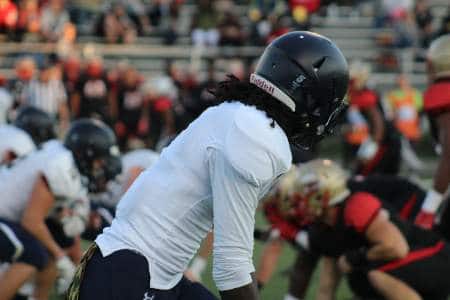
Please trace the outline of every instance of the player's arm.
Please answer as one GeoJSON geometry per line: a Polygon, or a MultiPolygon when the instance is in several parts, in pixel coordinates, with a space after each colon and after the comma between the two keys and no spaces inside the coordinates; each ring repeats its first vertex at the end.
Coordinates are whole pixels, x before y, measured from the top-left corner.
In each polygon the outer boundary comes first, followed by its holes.
{"type": "Polygon", "coordinates": [[[434,189],[441,194],[445,193],[450,183],[450,111],[443,113],[436,117],[436,121],[439,129],[439,141],[442,147],[442,152],[434,178],[434,189]]]}
{"type": "Polygon", "coordinates": [[[319,283],[316,300],[331,300],[335,299],[336,291],[341,278],[341,274],[337,268],[336,259],[331,257],[322,257],[322,265],[319,276],[319,283]]]}
{"type": "Polygon", "coordinates": [[[385,129],[383,117],[381,112],[376,105],[369,107],[365,109],[372,125],[372,137],[375,142],[379,144],[381,143],[384,136],[384,131],[385,129]]]}
{"type": "Polygon", "coordinates": [[[221,299],[224,300],[236,300],[259,299],[258,295],[258,291],[256,281],[254,274],[255,273],[251,273],[252,281],[250,284],[237,288],[225,291],[220,291],[221,299]]]}
{"type": "Polygon", "coordinates": [[[391,222],[388,214],[381,206],[380,200],[371,194],[363,192],[359,192],[352,195],[347,202],[344,211],[344,219],[346,224],[356,232],[364,236],[370,246],[368,249],[362,248],[349,251],[339,258],[339,265],[342,272],[346,273],[356,268],[366,267],[369,261],[386,260],[390,260],[402,258],[408,254],[409,250],[408,243],[396,225],[391,222]]]}
{"type": "Polygon", "coordinates": [[[44,177],[42,175],[37,178],[34,184],[30,198],[21,219],[21,225],[41,242],[55,258],[63,257],[65,253],[54,240],[45,223],[45,220],[49,213],[53,205],[55,200],[44,177]]]}
{"type": "Polygon", "coordinates": [[[381,210],[367,228],[365,235],[367,239],[372,246],[367,250],[367,258],[369,261],[384,260],[389,260],[402,258],[408,254],[409,250],[408,243],[398,228],[389,220],[389,216],[387,212],[383,210],[381,210]]]}
{"type": "Polygon", "coordinates": [[[256,183],[247,181],[231,164],[224,154],[217,150],[212,150],[209,161],[209,165],[213,199],[214,232],[213,253],[213,277],[223,300],[254,300],[259,299],[258,294],[252,259],[253,253],[253,243],[254,217],[258,201],[259,188],[256,183]]]}

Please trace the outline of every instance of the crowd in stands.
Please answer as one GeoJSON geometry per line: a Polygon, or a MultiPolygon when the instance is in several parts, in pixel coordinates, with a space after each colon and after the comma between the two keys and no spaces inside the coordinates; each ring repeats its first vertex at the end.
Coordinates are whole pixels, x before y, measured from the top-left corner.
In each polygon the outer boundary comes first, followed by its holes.
{"type": "MultiPolygon", "coordinates": [[[[19,57],[15,60],[15,75],[11,78],[0,80],[0,107],[4,114],[0,116],[0,122],[14,117],[10,112],[23,105],[34,105],[46,111],[59,121],[59,129],[64,132],[71,120],[83,117],[96,117],[102,119],[115,129],[123,149],[145,145],[154,149],[160,141],[170,137],[182,129],[212,103],[213,96],[208,92],[222,76],[218,76],[216,62],[210,59],[206,77],[202,76],[192,68],[168,61],[165,74],[148,78],[139,72],[131,63],[120,62],[108,67],[98,55],[81,55],[69,50],[63,55],[39,55],[19,57]]],[[[194,8],[189,31],[192,44],[199,47],[224,46],[263,45],[291,29],[309,29],[312,14],[333,18],[333,6],[341,4],[359,6],[373,1],[344,1],[298,0],[281,1],[267,0],[232,1],[226,0],[215,1],[207,0],[100,1],[28,0],[0,0],[0,29],[5,39],[13,41],[43,41],[70,44],[76,43],[77,36],[84,34],[102,36],[105,43],[133,43],[138,36],[156,35],[163,36],[166,44],[175,43],[179,30],[178,23],[183,5],[190,4],[194,8]],[[97,12],[93,15],[86,13],[95,8],[97,12]],[[86,30],[86,23],[90,23],[90,30],[86,30]],[[240,11],[243,6],[247,11],[240,11]]],[[[400,48],[416,46],[427,47],[431,39],[439,35],[450,32],[450,11],[440,21],[434,18],[427,0],[379,0],[372,11],[375,22],[374,27],[380,29],[376,37],[379,44],[384,47],[400,48]]],[[[237,78],[244,78],[248,75],[251,62],[238,59],[228,64],[225,72],[234,74],[237,78]]],[[[400,90],[409,90],[405,80],[400,80],[400,90]]],[[[396,91],[394,98],[405,93],[396,91]]]]}
{"type": "MultiPolygon", "coordinates": [[[[146,146],[156,149],[158,141],[162,142],[183,129],[206,108],[213,104],[213,97],[209,90],[213,88],[217,81],[216,65],[214,61],[210,62],[206,78],[202,79],[186,68],[175,63],[168,63],[166,74],[146,78],[132,66],[124,61],[108,69],[99,56],[82,59],[76,56],[61,60],[50,58],[38,62],[30,56],[17,59],[15,66],[15,73],[12,79],[0,78],[0,123],[15,119],[14,113],[19,107],[29,105],[42,109],[58,120],[60,134],[66,130],[71,120],[86,117],[94,117],[102,120],[115,129],[122,150],[146,146]]],[[[230,62],[228,73],[232,73],[241,78],[246,76],[247,71],[241,61],[230,62]]]]}

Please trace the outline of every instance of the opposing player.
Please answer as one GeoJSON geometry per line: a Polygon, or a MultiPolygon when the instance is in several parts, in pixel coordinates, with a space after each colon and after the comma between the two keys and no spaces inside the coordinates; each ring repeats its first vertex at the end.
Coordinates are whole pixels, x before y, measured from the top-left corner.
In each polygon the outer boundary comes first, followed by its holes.
{"type": "Polygon", "coordinates": [[[22,284],[36,274],[36,290],[34,295],[36,299],[47,299],[54,280],[58,275],[58,289],[62,291],[67,288],[74,273],[74,267],[59,244],[52,235],[47,224],[47,220],[57,220],[61,228],[67,236],[75,236],[82,231],[89,208],[86,199],[86,190],[82,183],[84,177],[92,184],[102,184],[105,179],[105,163],[117,155],[117,147],[113,132],[102,123],[89,120],[79,120],[74,123],[66,136],[64,144],[54,139],[43,144],[42,148],[0,170],[0,190],[3,196],[0,207],[0,261],[12,264],[0,279],[0,299],[11,299],[22,284]]]}
{"type": "MultiPolygon", "coordinates": [[[[304,298],[311,277],[321,255],[309,249],[309,244],[318,242],[314,235],[310,236],[309,231],[313,232],[312,219],[307,213],[307,202],[296,194],[296,190],[299,185],[298,168],[294,167],[280,180],[275,191],[264,203],[264,212],[271,226],[270,231],[257,232],[259,238],[267,239],[257,272],[258,283],[261,288],[270,280],[283,246],[283,241],[287,241],[296,246],[298,251],[294,269],[290,276],[289,293],[285,298],[293,300],[304,298]]],[[[393,214],[398,214],[401,219],[410,221],[414,220],[425,198],[426,192],[419,186],[401,177],[384,175],[372,175],[364,178],[359,176],[350,178],[341,168],[336,167],[327,171],[334,178],[338,178],[340,182],[344,182],[350,193],[367,192],[374,194],[388,204],[393,214]]],[[[332,274],[321,272],[321,278],[324,281],[337,280],[329,278],[332,274]]],[[[320,293],[334,296],[334,290],[331,286],[320,293]]]]}
{"type": "MultiPolygon", "coordinates": [[[[424,109],[427,113],[429,117],[433,134],[435,138],[440,145],[442,150],[437,168],[435,172],[433,188],[429,190],[428,195],[421,212],[417,218],[416,223],[429,228],[433,227],[436,213],[441,206],[443,200],[450,183],[450,35],[447,34],[432,42],[428,50],[427,57],[428,72],[430,84],[424,95],[424,109]]],[[[448,204],[442,217],[441,231],[445,234],[447,238],[450,238],[450,211],[448,204]]]]}
{"type": "Polygon", "coordinates": [[[314,235],[316,243],[310,243],[311,249],[327,256],[338,258],[339,271],[349,274],[350,284],[354,292],[363,298],[388,299],[446,299],[450,293],[449,277],[444,274],[450,274],[450,247],[439,235],[401,220],[396,214],[390,213],[390,205],[372,193],[364,192],[351,193],[343,180],[336,176],[336,167],[330,160],[318,160],[302,165],[299,171],[299,184],[296,189],[298,197],[306,198],[308,215],[313,217],[316,222],[314,235]],[[427,274],[427,276],[418,276],[419,269],[421,274],[427,274]]]}
{"type": "Polygon", "coordinates": [[[70,299],[160,299],[216,299],[213,295],[198,283],[192,283],[183,277],[183,273],[207,233],[214,227],[213,276],[222,299],[259,299],[253,276],[254,268],[252,263],[254,216],[259,199],[270,189],[276,179],[290,168],[291,160],[289,142],[305,146],[313,145],[331,131],[344,104],[343,99],[347,89],[348,73],[346,60],[338,48],[327,38],[311,32],[291,32],[276,39],[265,50],[249,82],[242,82],[232,77],[220,84],[215,92],[216,100],[222,104],[208,109],[184,131],[164,150],[155,164],[140,175],[120,201],[112,225],[96,239],[96,243],[87,253],[70,290],[70,299]],[[112,266],[121,272],[110,272],[112,266]]]}

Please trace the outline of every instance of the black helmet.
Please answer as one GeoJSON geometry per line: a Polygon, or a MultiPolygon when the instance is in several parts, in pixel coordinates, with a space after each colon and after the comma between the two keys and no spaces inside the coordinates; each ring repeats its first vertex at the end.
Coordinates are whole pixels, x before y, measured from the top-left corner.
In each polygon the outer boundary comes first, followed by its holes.
{"type": "Polygon", "coordinates": [[[35,107],[28,106],[20,109],[14,123],[15,126],[20,128],[27,132],[31,137],[35,144],[38,145],[48,140],[55,138],[56,136],[54,125],[54,120],[45,112],[35,107]]]}
{"type": "Polygon", "coordinates": [[[345,106],[344,101],[349,79],[347,62],[344,56],[334,43],[327,38],[315,33],[304,31],[295,31],[283,35],[274,40],[265,50],[259,61],[255,71],[250,78],[250,82],[262,89],[287,106],[296,118],[295,125],[289,137],[291,142],[302,147],[306,148],[318,141],[326,134],[330,133],[335,125],[337,117],[345,106]]]}
{"type": "Polygon", "coordinates": [[[87,177],[89,184],[89,189],[92,193],[101,191],[106,187],[106,183],[117,175],[112,173],[120,172],[120,168],[109,168],[110,165],[120,165],[120,155],[114,133],[108,126],[99,120],[87,119],[81,119],[72,123],[67,133],[63,144],[73,153],[76,164],[81,174],[87,177]],[[97,160],[101,160],[100,166],[94,162],[97,160]]]}

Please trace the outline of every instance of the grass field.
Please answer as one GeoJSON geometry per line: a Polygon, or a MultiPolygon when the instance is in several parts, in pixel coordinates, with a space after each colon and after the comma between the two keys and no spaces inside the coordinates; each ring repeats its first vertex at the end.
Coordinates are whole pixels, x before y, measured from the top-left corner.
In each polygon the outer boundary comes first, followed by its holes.
{"type": "MultiPolygon", "coordinates": [[[[282,300],[287,290],[288,282],[288,278],[285,271],[292,265],[296,256],[295,250],[287,244],[284,248],[277,267],[273,277],[267,285],[263,288],[261,295],[261,300],[282,300]]],[[[212,265],[210,260],[207,269],[204,273],[203,283],[209,290],[213,291],[218,295],[217,290],[212,279],[211,272],[212,265]]],[[[346,300],[351,299],[351,293],[345,283],[339,288],[337,300],[346,300]]],[[[317,283],[318,271],[317,269],[306,299],[310,300],[314,299],[314,297],[317,283]]],[[[255,267],[257,267],[261,251],[263,247],[263,243],[256,241],[255,246],[254,259],[255,267]]],[[[257,215],[257,227],[262,228],[266,225],[265,221],[259,212],[257,215]]],[[[49,300],[63,300],[63,298],[55,296],[49,300]]],[[[84,247],[88,247],[88,243],[84,243],[84,247]]]]}

